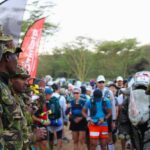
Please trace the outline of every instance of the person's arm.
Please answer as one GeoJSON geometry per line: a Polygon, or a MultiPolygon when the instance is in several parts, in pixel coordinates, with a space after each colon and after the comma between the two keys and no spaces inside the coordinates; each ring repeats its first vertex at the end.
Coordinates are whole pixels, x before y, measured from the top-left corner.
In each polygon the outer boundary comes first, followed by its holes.
{"type": "Polygon", "coordinates": [[[37,117],[34,115],[32,115],[32,117],[33,121],[40,122],[41,124],[41,119],[37,117]]]}
{"type": "Polygon", "coordinates": [[[63,121],[65,125],[67,125],[68,119],[66,112],[67,109],[66,104],[66,100],[64,96],[61,96],[61,106],[62,104],[61,108],[62,106],[62,111],[63,121]]]}
{"type": "Polygon", "coordinates": [[[35,114],[33,115],[32,116],[33,121],[35,121],[41,123],[42,125],[46,125],[45,126],[50,124],[50,120],[49,119],[45,120],[38,118],[35,114]]]}
{"type": "Polygon", "coordinates": [[[84,109],[83,107],[82,112],[83,117],[87,118],[87,111],[85,107],[84,109]]]}
{"type": "Polygon", "coordinates": [[[104,121],[107,121],[112,115],[112,109],[111,100],[106,100],[107,109],[107,113],[104,119],[104,121]]]}

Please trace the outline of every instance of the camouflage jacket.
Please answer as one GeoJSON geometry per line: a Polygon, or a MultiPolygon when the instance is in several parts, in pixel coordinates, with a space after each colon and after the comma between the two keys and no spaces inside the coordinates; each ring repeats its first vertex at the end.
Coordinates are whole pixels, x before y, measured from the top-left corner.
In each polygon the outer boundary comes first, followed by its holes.
{"type": "Polygon", "coordinates": [[[23,145],[23,133],[26,125],[25,123],[25,119],[19,103],[12,94],[10,90],[8,82],[9,82],[9,78],[8,74],[4,73],[0,73],[0,105],[1,109],[0,118],[1,122],[0,120],[0,133],[1,145],[3,145],[3,149],[8,150],[12,149],[17,150],[21,150],[23,145]]]}

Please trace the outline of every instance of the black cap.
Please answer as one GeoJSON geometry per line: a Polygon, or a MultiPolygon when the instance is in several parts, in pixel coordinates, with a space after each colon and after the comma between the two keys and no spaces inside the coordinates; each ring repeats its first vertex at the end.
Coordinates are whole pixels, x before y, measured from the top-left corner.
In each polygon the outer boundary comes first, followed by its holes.
{"type": "Polygon", "coordinates": [[[96,89],[93,93],[94,100],[95,99],[103,98],[102,97],[102,91],[98,89],[96,89]]]}

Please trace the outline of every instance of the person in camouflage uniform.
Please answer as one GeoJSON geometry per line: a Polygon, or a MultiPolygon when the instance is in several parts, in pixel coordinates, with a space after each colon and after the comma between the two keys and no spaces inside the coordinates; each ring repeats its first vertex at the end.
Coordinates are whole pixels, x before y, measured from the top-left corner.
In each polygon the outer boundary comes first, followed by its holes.
{"type": "Polygon", "coordinates": [[[13,43],[13,40],[11,36],[7,36],[1,33],[0,34],[0,81],[0,98],[1,116],[1,120],[0,129],[1,127],[0,134],[0,139],[2,147],[2,149],[9,150],[21,150],[23,142],[22,141],[22,137],[21,126],[23,118],[23,114],[22,112],[19,104],[12,95],[10,89],[9,79],[11,74],[15,73],[17,68],[17,57],[21,49],[16,49],[13,43]]]}
{"type": "Polygon", "coordinates": [[[29,110],[29,108],[31,104],[30,99],[26,100],[25,99],[25,94],[27,87],[27,80],[30,76],[24,68],[20,66],[18,66],[17,69],[16,73],[12,75],[10,79],[11,85],[11,89],[12,93],[15,98],[19,103],[24,116],[22,129],[23,133],[23,150],[27,150],[29,147],[30,142],[29,139],[30,136],[29,131],[31,132],[31,126],[32,122],[31,113],[29,110]]]}
{"type": "MultiPolygon", "coordinates": [[[[11,75],[15,74],[17,69],[17,63],[18,55],[21,51],[21,49],[19,48],[15,48],[14,44],[13,43],[13,39],[11,36],[7,36],[0,32],[0,150],[22,150],[23,146],[24,138],[25,132],[26,134],[26,119],[21,108],[20,101],[17,100],[12,93],[11,88],[10,79],[11,75]]],[[[28,137],[32,141],[44,136],[45,136],[46,131],[42,130],[37,130],[36,132],[28,137]]]]}

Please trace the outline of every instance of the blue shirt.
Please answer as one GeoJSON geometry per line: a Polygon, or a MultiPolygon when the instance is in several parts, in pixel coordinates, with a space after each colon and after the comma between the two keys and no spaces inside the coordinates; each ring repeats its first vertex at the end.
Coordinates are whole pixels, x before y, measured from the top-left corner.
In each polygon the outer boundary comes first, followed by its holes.
{"type": "MultiPolygon", "coordinates": [[[[100,120],[98,119],[102,119],[105,118],[106,114],[104,113],[102,104],[102,100],[97,101],[95,102],[96,104],[96,114],[93,116],[90,115],[91,118],[93,123],[96,123],[100,120]]],[[[85,105],[84,108],[88,110],[90,112],[92,104],[91,100],[88,100],[85,105]]],[[[108,99],[103,100],[105,101],[106,105],[107,110],[108,109],[111,109],[112,108],[111,103],[112,102],[108,99]]],[[[107,126],[108,125],[107,122],[102,123],[104,124],[100,124],[103,126],[107,126]]]]}

